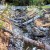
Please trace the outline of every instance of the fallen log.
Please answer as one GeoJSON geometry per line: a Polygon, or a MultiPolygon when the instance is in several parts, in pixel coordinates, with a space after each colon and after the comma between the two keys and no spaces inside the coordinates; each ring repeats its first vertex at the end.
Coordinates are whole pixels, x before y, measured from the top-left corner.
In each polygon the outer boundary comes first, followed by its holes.
{"type": "MultiPolygon", "coordinates": [[[[15,38],[17,39],[24,40],[24,42],[29,43],[32,45],[34,45],[36,47],[40,48],[41,50],[41,48],[45,50],[49,50],[50,48],[50,46],[39,41],[33,40],[29,38],[25,37],[21,35],[17,35],[15,38]]],[[[3,28],[1,28],[2,30],[7,32],[11,34],[12,36],[13,34],[13,32],[7,29],[3,28]]]]}

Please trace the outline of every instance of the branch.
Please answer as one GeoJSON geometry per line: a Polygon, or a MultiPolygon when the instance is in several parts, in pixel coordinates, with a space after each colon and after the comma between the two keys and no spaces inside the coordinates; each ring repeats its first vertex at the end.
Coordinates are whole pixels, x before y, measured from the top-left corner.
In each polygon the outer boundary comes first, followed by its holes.
{"type": "Polygon", "coordinates": [[[11,34],[11,35],[15,34],[13,32],[3,27],[1,28],[0,29],[1,29],[5,32],[7,32],[11,34]]]}
{"type": "MultiPolygon", "coordinates": [[[[41,50],[41,48],[44,49],[46,48],[48,50],[50,49],[50,46],[39,41],[33,40],[29,38],[25,37],[21,35],[19,35],[14,38],[18,39],[23,40],[27,43],[29,43],[35,46],[36,47],[40,48],[41,50]]],[[[11,35],[15,34],[13,32],[7,29],[3,28],[0,28],[3,30],[11,34],[11,35]]]]}

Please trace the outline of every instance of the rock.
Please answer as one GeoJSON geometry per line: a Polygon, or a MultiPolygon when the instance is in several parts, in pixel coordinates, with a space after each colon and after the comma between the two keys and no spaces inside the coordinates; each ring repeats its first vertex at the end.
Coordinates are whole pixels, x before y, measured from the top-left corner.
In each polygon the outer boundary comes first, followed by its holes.
{"type": "Polygon", "coordinates": [[[0,10],[4,10],[6,7],[7,6],[1,5],[0,6],[0,10]]]}

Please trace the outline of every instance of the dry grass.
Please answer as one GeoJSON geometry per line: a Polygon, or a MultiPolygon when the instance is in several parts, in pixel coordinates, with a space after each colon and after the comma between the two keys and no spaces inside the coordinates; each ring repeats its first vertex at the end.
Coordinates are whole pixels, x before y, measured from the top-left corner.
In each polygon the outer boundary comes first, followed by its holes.
{"type": "MultiPolygon", "coordinates": [[[[7,32],[3,32],[3,30],[0,30],[0,50],[8,50],[8,46],[10,34],[7,32]]],[[[2,25],[5,27],[10,30],[12,30],[11,22],[10,24],[6,22],[2,25]]]]}

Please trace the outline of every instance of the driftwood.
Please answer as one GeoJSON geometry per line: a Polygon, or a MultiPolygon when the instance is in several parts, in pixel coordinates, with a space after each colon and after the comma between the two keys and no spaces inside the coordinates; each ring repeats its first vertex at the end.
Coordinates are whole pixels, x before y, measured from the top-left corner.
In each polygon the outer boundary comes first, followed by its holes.
{"type": "MultiPolygon", "coordinates": [[[[18,35],[14,38],[18,39],[23,40],[27,43],[29,43],[35,46],[36,47],[40,48],[41,50],[41,48],[45,50],[49,50],[50,48],[50,46],[39,41],[33,40],[28,38],[21,35],[18,35]]],[[[12,36],[13,34],[13,32],[7,29],[3,28],[1,28],[2,30],[11,34],[12,36]]]]}

